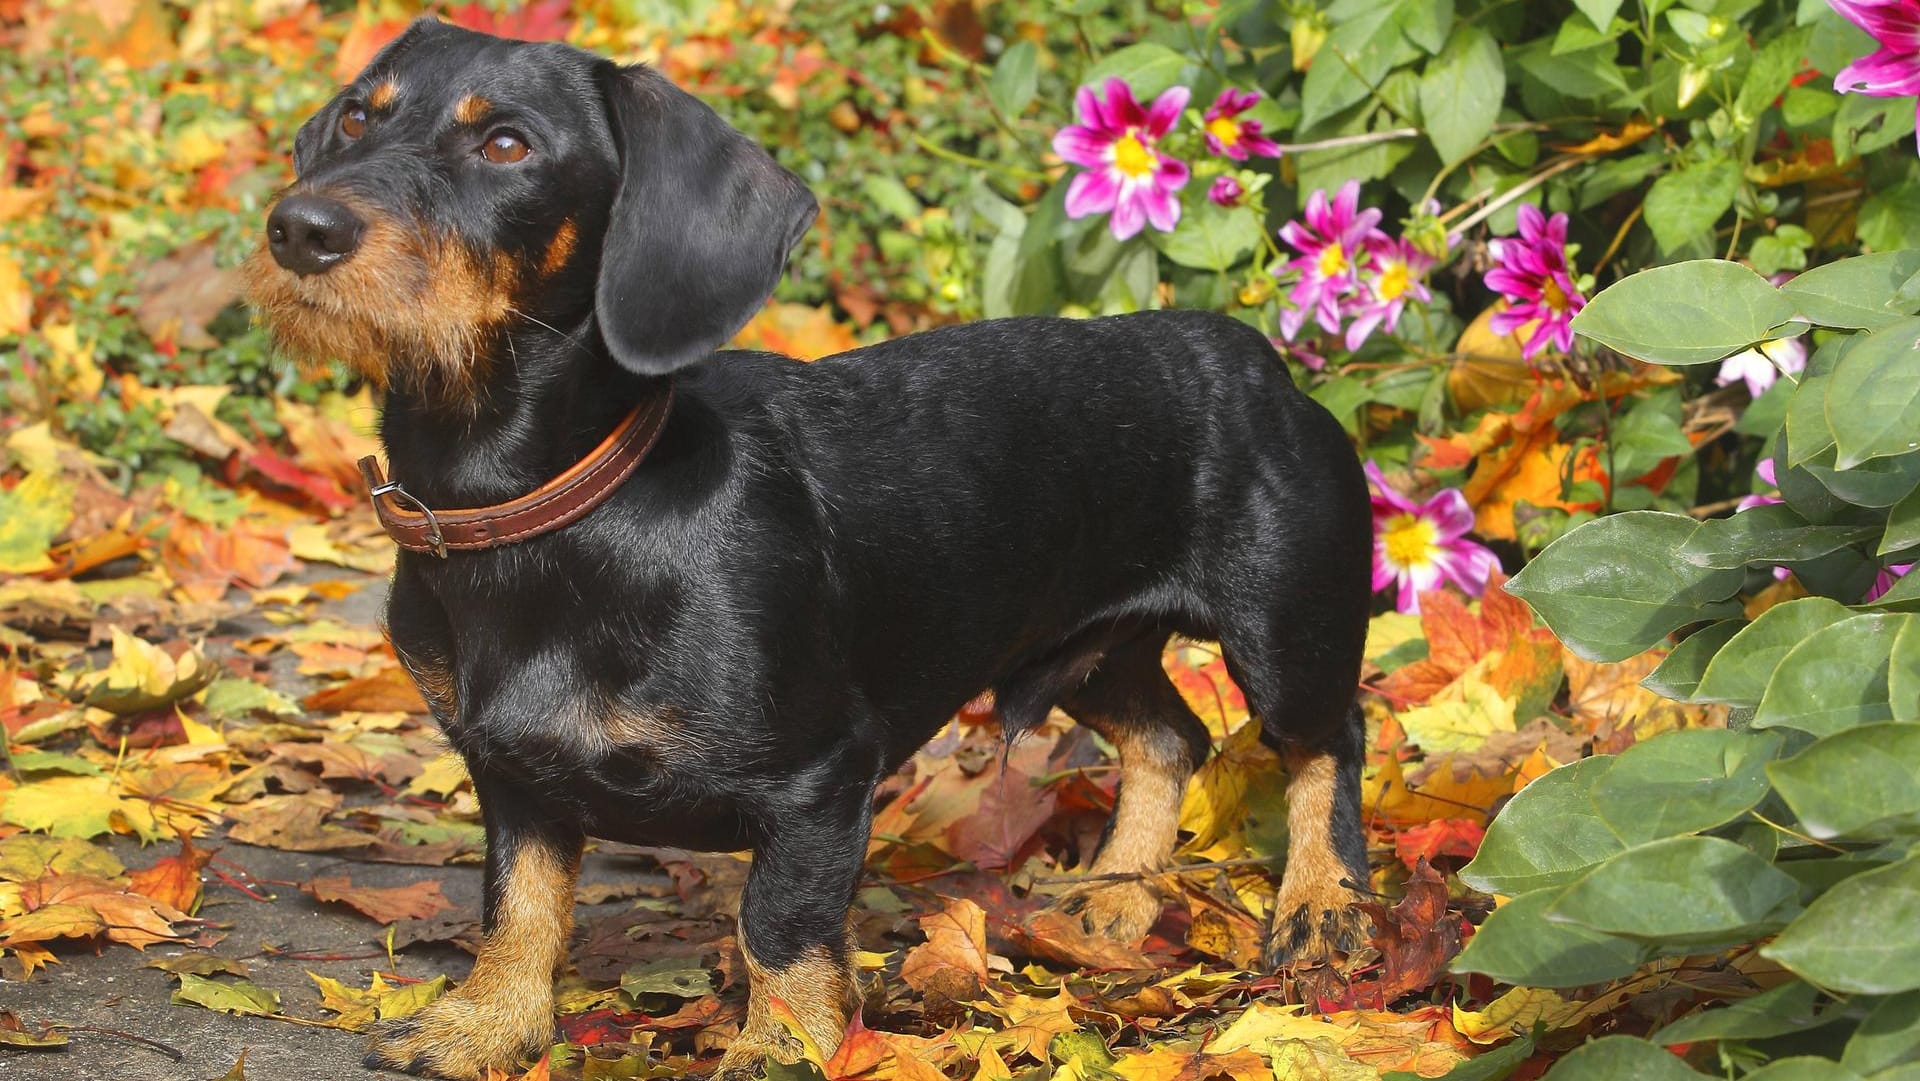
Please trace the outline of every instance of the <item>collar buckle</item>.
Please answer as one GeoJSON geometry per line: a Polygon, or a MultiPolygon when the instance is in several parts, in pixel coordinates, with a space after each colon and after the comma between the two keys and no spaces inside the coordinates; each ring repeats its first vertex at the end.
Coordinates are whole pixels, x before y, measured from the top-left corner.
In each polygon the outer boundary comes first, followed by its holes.
{"type": "Polygon", "coordinates": [[[405,490],[399,479],[392,479],[369,489],[369,499],[374,501],[377,510],[377,499],[386,495],[394,496],[422,515],[427,525],[426,543],[430,546],[434,555],[442,559],[448,558],[448,552],[438,519],[432,509],[405,490]]]}

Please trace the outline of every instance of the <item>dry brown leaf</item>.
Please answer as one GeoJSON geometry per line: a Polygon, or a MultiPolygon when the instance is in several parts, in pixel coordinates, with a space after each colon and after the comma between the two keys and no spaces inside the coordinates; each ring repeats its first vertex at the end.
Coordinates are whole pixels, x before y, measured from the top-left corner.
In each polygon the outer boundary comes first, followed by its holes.
{"type": "Polygon", "coordinates": [[[353,886],[348,875],[316,878],[302,885],[301,889],[319,901],[342,903],[384,925],[404,919],[426,919],[454,906],[442,893],[439,880],[422,881],[399,887],[353,886]]]}
{"type": "Polygon", "coordinates": [[[917,921],[927,941],[910,949],[902,962],[899,975],[908,985],[934,1001],[929,1006],[969,1002],[978,997],[988,980],[985,912],[970,899],[946,899],[944,910],[921,917],[917,921]]]}

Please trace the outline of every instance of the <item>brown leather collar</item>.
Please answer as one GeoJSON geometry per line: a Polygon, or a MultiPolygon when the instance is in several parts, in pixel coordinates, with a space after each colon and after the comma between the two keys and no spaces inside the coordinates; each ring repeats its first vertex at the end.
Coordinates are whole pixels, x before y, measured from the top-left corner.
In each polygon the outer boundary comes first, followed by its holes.
{"type": "Polygon", "coordinates": [[[446,558],[449,549],[478,550],[516,543],[563,527],[599,505],[627,479],[655,445],[670,412],[674,392],[669,382],[663,391],[640,402],[590,454],[558,476],[528,494],[500,504],[476,508],[434,511],[405,491],[399,480],[387,481],[373,455],[362,458],[357,465],[368,486],[370,500],[385,531],[402,549],[446,558]]]}

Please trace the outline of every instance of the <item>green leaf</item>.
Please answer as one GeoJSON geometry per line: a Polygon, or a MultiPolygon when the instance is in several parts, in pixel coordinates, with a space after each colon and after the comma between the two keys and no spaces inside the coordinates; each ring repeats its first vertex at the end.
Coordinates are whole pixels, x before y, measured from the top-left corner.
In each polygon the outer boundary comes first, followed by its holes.
{"type": "Polygon", "coordinates": [[[1920,272],[1920,250],[1880,252],[1841,260],[1814,268],[1798,275],[1779,288],[1795,304],[1797,316],[1816,325],[1847,329],[1877,329],[1894,323],[1920,309],[1912,303],[1895,304],[1890,301],[1903,283],[1920,272]]]}
{"type": "Polygon", "coordinates": [[[901,181],[892,176],[878,173],[870,173],[862,181],[863,192],[874,205],[900,221],[913,221],[919,218],[924,210],[923,205],[901,181]]]}
{"type": "Polygon", "coordinates": [[[1506,80],[1499,45],[1489,33],[1473,25],[1461,25],[1454,30],[1443,51],[1427,64],[1420,82],[1420,106],[1428,136],[1444,163],[1451,163],[1464,158],[1491,133],[1505,96],[1506,80]]]}
{"type": "Polygon", "coordinates": [[[631,996],[656,995],[698,999],[713,992],[712,976],[707,969],[682,958],[659,958],[651,962],[627,969],[620,977],[620,989],[631,996]]]}
{"type": "Polygon", "coordinates": [[[1705,1076],[1689,1068],[1682,1059],[1647,1041],[1627,1036],[1608,1036],[1580,1046],[1557,1062],[1543,1077],[1543,1081],[1699,1081],[1705,1076]]]}
{"type": "Polygon", "coordinates": [[[1660,642],[1669,632],[1688,623],[1739,615],[1741,606],[1728,598],[1740,588],[1745,574],[1737,569],[1716,570],[1694,567],[1678,559],[1678,552],[1699,526],[1685,515],[1639,511],[1617,514],[1586,523],[1551,544],[1506,585],[1509,592],[1525,600],[1569,647],[1587,659],[1612,662],[1629,658],[1660,642]]]}
{"type": "MultiPolygon", "coordinates": [[[[1909,722],[1920,721],[1920,620],[1911,620],[1897,633],[1889,665],[1889,701],[1895,720],[1909,722]]],[[[1917,576],[1909,573],[1908,578],[1917,576]]]]}
{"type": "Polygon", "coordinates": [[[1887,525],[1875,554],[1884,556],[1920,545],[1920,488],[1916,488],[1891,508],[1887,525]]]}
{"type": "Polygon", "coordinates": [[[1891,589],[1877,599],[1874,604],[1881,607],[1910,606],[1920,602],[1920,573],[1910,573],[1896,581],[1891,589]]]}
{"type": "Polygon", "coordinates": [[[1826,395],[1826,412],[1839,452],[1835,465],[1844,470],[1872,458],[1906,454],[1920,447],[1920,318],[1909,317],[1862,335],[1838,360],[1826,395]]]}
{"type": "Polygon", "coordinates": [[[1462,881],[1483,893],[1512,895],[1570,883],[1591,867],[1625,849],[1625,845],[1596,812],[1591,792],[1615,761],[1611,756],[1595,756],[1561,766],[1538,778],[1517,793],[1492,822],[1475,857],[1459,872],[1462,881]]]}
{"type": "Polygon", "coordinates": [[[223,982],[187,973],[179,973],[180,986],[169,999],[173,1005],[197,1005],[208,1009],[242,1015],[269,1015],[278,1011],[279,993],[258,986],[244,979],[223,982]]]}
{"type": "Polygon", "coordinates": [[[256,711],[281,716],[293,716],[300,712],[300,706],[289,697],[263,684],[248,679],[232,678],[220,678],[213,681],[202,693],[202,704],[210,716],[217,719],[240,719],[256,711]]]}
{"type": "Polygon", "coordinates": [[[1641,686],[1667,697],[1680,701],[1692,700],[1708,665],[1729,640],[1748,624],[1740,619],[1728,619],[1715,623],[1692,634],[1673,649],[1654,671],[1641,680],[1641,686]]]}
{"type": "Polygon", "coordinates": [[[1183,54],[1156,42],[1140,42],[1120,49],[1107,55],[1087,70],[1082,82],[1099,90],[1108,78],[1119,78],[1126,82],[1143,105],[1180,81],[1191,61],[1183,54]]]}
{"type": "Polygon", "coordinates": [[[1799,820],[1800,829],[1818,840],[1846,837],[1882,838],[1895,831],[1910,833],[1920,824],[1920,724],[1884,723],[1859,726],[1827,736],[1794,756],[1766,765],[1766,775],[1799,820]]]}
{"type": "Polygon", "coordinates": [[[1680,558],[1695,566],[1709,568],[1740,568],[1756,563],[1789,563],[1810,560],[1871,538],[1880,530],[1874,526],[1811,525],[1791,507],[1783,503],[1755,506],[1726,518],[1705,520],[1679,551],[1680,558]]]}
{"type": "Polygon", "coordinates": [[[1612,454],[1610,469],[1613,475],[1623,479],[1643,476],[1657,468],[1667,459],[1692,453],[1693,447],[1682,429],[1679,419],[1680,405],[1677,396],[1670,396],[1671,411],[1659,400],[1647,400],[1627,411],[1608,432],[1612,454]]]}
{"type": "Polygon", "coordinates": [[[1920,924],[1920,856],[1910,856],[1900,862],[1845,879],[1810,904],[1805,912],[1759,952],[1829,991],[1871,994],[1891,994],[1920,988],[1920,936],[1913,933],[1920,924]]]}
{"type": "Polygon", "coordinates": [[[1403,32],[1409,7],[1408,0],[1367,4],[1331,30],[1301,84],[1301,116],[1298,127],[1304,130],[1366,99],[1391,70],[1414,59],[1420,54],[1403,32]]]}
{"type": "Polygon", "coordinates": [[[1726,945],[1751,939],[1782,924],[1798,911],[1799,883],[1744,846],[1717,837],[1689,836],[1668,838],[1633,847],[1601,863],[1565,889],[1545,914],[1548,921],[1569,922],[1598,932],[1693,949],[1726,945]]]}
{"type": "Polygon", "coordinates": [[[1865,1081],[1859,1075],[1825,1058],[1801,1055],[1773,1060],[1760,1068],[1744,1075],[1742,1081],[1865,1081]]]}
{"type": "Polygon", "coordinates": [[[1758,728],[1784,726],[1824,736],[1852,726],[1892,719],[1889,701],[1888,667],[1895,636],[1906,622],[1916,617],[1895,613],[1854,615],[1815,632],[1790,650],[1775,669],[1751,723],[1758,728]]]}
{"type": "Polygon", "coordinates": [[[1192,268],[1224,272],[1254,250],[1261,243],[1261,226],[1250,207],[1244,205],[1226,209],[1207,199],[1201,199],[1187,209],[1177,229],[1171,232],[1150,231],[1153,244],[1173,262],[1192,268]]]}
{"type": "MultiPolygon", "coordinates": [[[[1908,181],[1873,192],[1861,205],[1856,216],[1859,239],[1881,251],[1920,248],[1920,182],[1908,181]]],[[[1845,101],[1863,100],[1857,95],[1845,95],[1845,101]]],[[[1908,107],[1907,112],[1910,123],[1913,110],[1908,107]]]]}
{"type": "MultiPolygon", "coordinates": [[[[1857,155],[1865,155],[1901,141],[1914,131],[1915,113],[1911,100],[1855,94],[1843,94],[1832,125],[1835,157],[1843,162],[1857,155]]],[[[1881,244],[1868,236],[1872,223],[1868,215],[1868,207],[1863,204],[1859,218],[1860,238],[1880,250],[1913,245],[1881,244]]],[[[1884,190],[1879,194],[1886,195],[1893,192],[1884,190]]]]}
{"type": "Polygon", "coordinates": [[[1870,508],[1890,507],[1920,486],[1920,452],[1893,456],[1874,458],[1847,469],[1834,469],[1832,454],[1823,454],[1803,464],[1807,473],[1842,501],[1870,508]]]}
{"type": "Polygon", "coordinates": [[[1002,116],[1010,121],[1019,116],[1034,97],[1038,87],[1038,48],[1032,41],[1021,39],[1007,47],[995,65],[988,86],[989,96],[1002,116]]]}
{"type": "Polygon", "coordinates": [[[1747,999],[1682,1017],[1654,1033],[1649,1039],[1664,1046],[1707,1040],[1755,1040],[1803,1032],[1841,1018],[1844,1011],[1833,1009],[1820,1013],[1814,1008],[1821,994],[1813,985],[1799,980],[1793,980],[1747,999]]]}
{"type": "Polygon", "coordinates": [[[1381,1081],[1503,1081],[1521,1066],[1533,1053],[1535,1044],[1531,1036],[1522,1035],[1497,1048],[1481,1052],[1458,1063],[1445,1074],[1433,1079],[1410,1071],[1390,1071],[1381,1075],[1381,1081]]]}
{"type": "Polygon", "coordinates": [[[1758,804],[1769,789],[1766,766],[1778,753],[1783,740],[1778,733],[1755,733],[1716,729],[1673,731],[1630,747],[1617,757],[1612,768],[1594,785],[1591,799],[1602,820],[1627,843],[1634,844],[1701,831],[1729,822],[1758,804]]]}
{"type": "Polygon", "coordinates": [[[1716,158],[1709,162],[1666,173],[1654,181],[1644,200],[1644,217],[1663,254],[1670,253],[1709,232],[1732,206],[1741,182],[1739,165],[1725,158],[1716,158]]]}
{"type": "Polygon", "coordinates": [[[1843,605],[1824,597],[1806,597],[1773,606],[1735,635],[1708,665],[1694,696],[1697,701],[1722,702],[1741,707],[1757,707],[1777,666],[1790,650],[1815,632],[1840,621],[1850,613],[1843,605]]]}
{"type": "Polygon", "coordinates": [[[1870,1074],[1904,1064],[1920,1062],[1920,992],[1909,992],[1884,999],[1874,1006],[1847,1042],[1841,1058],[1841,1065],[1862,1074],[1870,1074]]]}
{"type": "Polygon", "coordinates": [[[1584,14],[1595,28],[1603,32],[1609,31],[1613,19],[1622,5],[1623,0],[1574,0],[1574,6],[1584,14]]]}
{"type": "Polygon", "coordinates": [[[1562,889],[1546,889],[1525,893],[1494,910],[1451,964],[1453,972],[1485,974],[1503,982],[1539,987],[1579,987],[1627,976],[1648,958],[1651,951],[1637,942],[1546,919],[1545,912],[1562,897],[1562,889]]]}
{"type": "Polygon", "coordinates": [[[1794,306],[1771,284],[1747,267],[1719,260],[1695,260],[1640,271],[1601,291],[1572,321],[1576,332],[1627,356],[1674,366],[1716,362],[1769,337],[1770,333],[1794,316],[1794,306]]]}

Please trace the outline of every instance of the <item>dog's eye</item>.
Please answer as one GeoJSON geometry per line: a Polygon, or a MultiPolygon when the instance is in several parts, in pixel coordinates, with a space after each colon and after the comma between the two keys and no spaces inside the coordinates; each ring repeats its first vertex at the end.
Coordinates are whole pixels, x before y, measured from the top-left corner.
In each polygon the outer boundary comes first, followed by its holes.
{"type": "Polygon", "coordinates": [[[530,149],[523,137],[513,131],[501,129],[490,134],[482,148],[482,155],[489,161],[496,164],[513,164],[521,161],[528,156],[530,149]]]}
{"type": "Polygon", "coordinates": [[[339,125],[341,133],[352,140],[359,137],[365,132],[368,118],[367,110],[361,106],[356,105],[347,107],[341,114],[339,125]]]}

